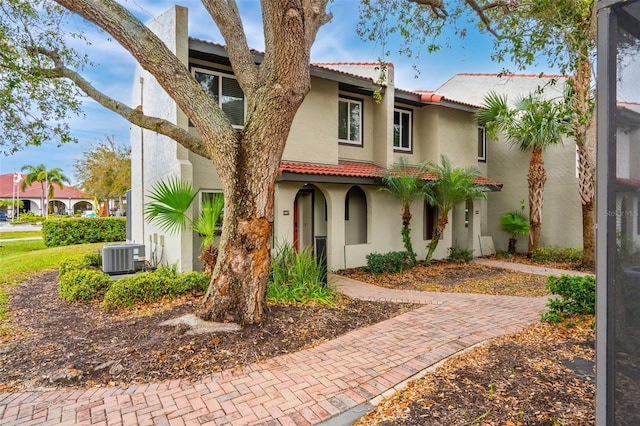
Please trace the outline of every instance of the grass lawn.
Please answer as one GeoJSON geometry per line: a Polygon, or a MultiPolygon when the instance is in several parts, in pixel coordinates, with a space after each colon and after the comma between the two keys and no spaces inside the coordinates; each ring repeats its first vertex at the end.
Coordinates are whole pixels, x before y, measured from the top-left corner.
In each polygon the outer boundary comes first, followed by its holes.
{"type": "Polygon", "coordinates": [[[36,230],[32,231],[4,231],[0,232],[0,240],[12,239],[19,238],[24,238],[41,237],[42,235],[41,230],[36,230]]]}
{"type": "Polygon", "coordinates": [[[7,308],[9,301],[8,289],[37,273],[57,268],[60,263],[68,257],[100,250],[105,243],[98,243],[49,248],[45,246],[42,240],[28,240],[24,241],[6,241],[0,242],[0,338],[10,332],[7,320],[7,308]]]}

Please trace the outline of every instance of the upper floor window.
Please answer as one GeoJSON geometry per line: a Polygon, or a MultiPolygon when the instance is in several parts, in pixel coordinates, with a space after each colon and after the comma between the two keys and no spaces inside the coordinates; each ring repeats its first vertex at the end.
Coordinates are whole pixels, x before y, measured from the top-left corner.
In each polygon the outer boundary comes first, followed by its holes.
{"type": "Polygon", "coordinates": [[[412,151],[412,110],[394,109],[394,138],[393,145],[395,150],[404,151],[412,151]]]}
{"type": "Polygon", "coordinates": [[[342,143],[362,146],[362,102],[358,100],[343,98],[339,98],[338,113],[338,130],[339,142],[342,143]]]}
{"type": "Polygon", "coordinates": [[[192,71],[195,78],[212,97],[218,104],[235,128],[242,128],[244,124],[245,114],[245,97],[236,79],[231,76],[221,73],[209,70],[198,68],[193,68],[192,71]]]}
{"type": "Polygon", "coordinates": [[[487,158],[486,134],[486,127],[478,127],[477,146],[478,153],[477,156],[478,161],[486,162],[487,158]]]}

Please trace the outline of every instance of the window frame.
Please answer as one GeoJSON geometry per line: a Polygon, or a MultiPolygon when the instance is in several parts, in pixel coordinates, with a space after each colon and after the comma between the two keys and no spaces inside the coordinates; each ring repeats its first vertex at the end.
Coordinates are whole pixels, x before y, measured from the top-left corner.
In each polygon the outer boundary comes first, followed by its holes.
{"type": "Polygon", "coordinates": [[[487,162],[487,136],[486,127],[482,126],[477,126],[477,151],[480,151],[480,146],[482,147],[482,151],[483,155],[482,156],[478,155],[477,157],[477,161],[482,162],[487,162]]]}
{"type": "MultiPolygon", "coordinates": [[[[358,98],[340,95],[338,97],[338,143],[342,145],[352,146],[357,147],[363,147],[364,145],[363,119],[364,115],[364,103],[362,99],[358,98]],[[359,116],[359,141],[352,141],[348,139],[341,139],[340,136],[339,126],[340,124],[340,114],[339,109],[340,102],[346,102],[349,107],[352,104],[358,104],[360,113],[359,116]]],[[[347,130],[347,134],[350,135],[351,131],[351,124],[350,120],[347,120],[348,126],[347,130]]]]}
{"type": "MultiPolygon", "coordinates": [[[[231,73],[224,72],[219,70],[206,68],[201,66],[191,66],[191,73],[195,80],[195,77],[196,72],[210,75],[219,77],[218,82],[218,99],[217,103],[222,111],[222,97],[223,88],[222,86],[224,78],[231,79],[237,81],[237,78],[231,73]]],[[[246,96],[243,91],[243,125],[232,124],[232,128],[240,130],[244,129],[244,123],[246,120],[247,104],[246,96]]],[[[223,111],[229,120],[230,117],[223,111]]]]}
{"type": "MultiPolygon", "coordinates": [[[[394,125],[393,148],[395,152],[413,153],[413,110],[406,108],[394,107],[394,125]],[[409,116],[408,147],[396,146],[395,143],[395,134],[396,126],[402,124],[396,124],[395,117],[398,112],[400,115],[400,120],[402,123],[402,114],[405,114],[409,116]]],[[[402,134],[400,134],[399,143],[402,142],[401,138],[402,134]]]]}

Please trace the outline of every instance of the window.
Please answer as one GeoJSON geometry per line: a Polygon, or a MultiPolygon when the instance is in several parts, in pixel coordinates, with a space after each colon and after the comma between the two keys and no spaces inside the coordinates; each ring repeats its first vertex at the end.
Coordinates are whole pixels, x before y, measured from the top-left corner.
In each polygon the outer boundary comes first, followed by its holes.
{"type": "Polygon", "coordinates": [[[339,98],[338,111],[338,130],[339,142],[342,143],[362,146],[362,141],[361,131],[362,125],[362,102],[358,100],[339,98]]]}
{"type": "Polygon", "coordinates": [[[477,145],[478,155],[477,159],[482,162],[486,162],[487,157],[486,148],[486,131],[485,127],[478,127],[478,136],[477,145]]]}
{"type": "Polygon", "coordinates": [[[218,72],[197,68],[193,68],[194,77],[219,105],[230,121],[235,128],[242,128],[244,124],[245,112],[245,100],[244,95],[236,79],[232,77],[218,72]]]}
{"type": "Polygon", "coordinates": [[[223,197],[223,193],[218,191],[201,191],[199,211],[200,211],[198,217],[203,217],[204,223],[206,223],[206,228],[210,229],[212,225],[216,235],[219,235],[222,229],[222,225],[224,210],[223,203],[224,205],[223,197]],[[215,219],[215,224],[211,223],[215,219]]]}
{"type": "Polygon", "coordinates": [[[395,150],[402,151],[412,151],[412,111],[408,110],[396,109],[394,111],[394,138],[393,145],[395,150]]]}
{"type": "Polygon", "coordinates": [[[423,227],[424,231],[423,240],[431,240],[436,229],[438,217],[438,210],[436,206],[431,206],[425,199],[424,204],[423,227]]]}

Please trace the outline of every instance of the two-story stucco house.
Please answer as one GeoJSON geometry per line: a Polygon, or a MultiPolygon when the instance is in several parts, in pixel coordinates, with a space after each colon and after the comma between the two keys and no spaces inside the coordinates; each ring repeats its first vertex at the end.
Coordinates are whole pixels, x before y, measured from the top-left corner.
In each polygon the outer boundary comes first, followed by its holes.
{"type": "MultiPolygon", "coordinates": [[[[404,91],[395,87],[393,66],[389,66],[383,84],[377,83],[380,73],[377,64],[365,63],[312,64],[312,87],[295,118],[288,139],[275,189],[275,214],[273,226],[273,246],[287,242],[294,243],[297,247],[314,246],[318,237],[326,237],[328,268],[332,270],[364,265],[368,253],[404,250],[401,239],[401,205],[389,195],[378,190],[377,179],[382,171],[391,167],[404,155],[411,165],[427,159],[438,163],[440,155],[446,155],[455,166],[478,166],[486,177],[485,151],[479,152],[479,134],[474,114],[477,106],[461,101],[454,101],[437,93],[404,91]],[[373,98],[376,90],[382,96],[378,102],[373,98]]],[[[164,261],[178,264],[181,270],[198,269],[199,236],[189,230],[177,235],[164,235],[153,225],[142,220],[145,197],[156,182],[168,176],[179,176],[201,190],[202,196],[221,190],[218,179],[210,161],[186,150],[168,138],[150,131],[134,128],[132,132],[132,241],[149,245],[146,252],[162,256],[164,261]]],[[[188,37],[187,10],[178,6],[148,24],[190,69],[194,76],[219,102],[233,124],[241,128],[244,120],[244,97],[235,79],[224,46],[188,37]]],[[[446,257],[448,247],[456,246],[474,250],[476,256],[492,252],[493,246],[487,232],[487,204],[492,199],[461,204],[451,214],[450,223],[434,257],[446,257]]],[[[185,128],[190,127],[187,119],[149,73],[139,69],[135,78],[133,105],[141,105],[146,114],[161,117],[185,128]]],[[[420,257],[426,256],[426,245],[432,234],[436,212],[422,200],[413,203],[412,243],[420,257]]],[[[498,182],[484,178],[479,181],[498,191],[502,185],[498,182]]]]}
{"type": "MultiPolygon", "coordinates": [[[[541,240],[543,246],[582,247],[582,216],[579,190],[577,154],[575,142],[572,137],[565,137],[562,144],[550,147],[545,151],[543,156],[547,173],[547,181],[545,185],[541,240]]],[[[493,237],[496,248],[506,248],[508,235],[500,229],[500,218],[506,212],[519,209],[521,199],[528,207],[528,188],[527,177],[530,152],[524,152],[508,144],[501,138],[497,140],[488,140],[486,144],[487,176],[498,181],[505,183],[503,190],[491,195],[486,216],[487,220],[485,232],[493,237]]],[[[520,97],[539,91],[547,98],[560,100],[564,97],[565,78],[560,75],[515,74],[510,75],[463,73],[454,76],[437,89],[438,93],[455,100],[481,106],[486,95],[491,91],[507,96],[508,102],[513,103],[520,97]]],[[[517,246],[519,250],[527,250],[524,241],[517,246]]]]}

